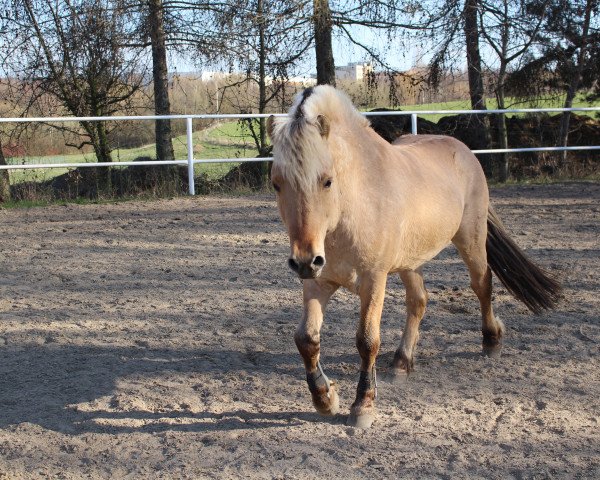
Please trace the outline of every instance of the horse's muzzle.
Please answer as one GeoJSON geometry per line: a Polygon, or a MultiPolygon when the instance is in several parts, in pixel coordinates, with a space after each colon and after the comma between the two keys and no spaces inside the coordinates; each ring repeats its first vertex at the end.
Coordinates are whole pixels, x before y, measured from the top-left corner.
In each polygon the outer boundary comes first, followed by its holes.
{"type": "Polygon", "coordinates": [[[297,260],[293,257],[288,260],[288,264],[291,269],[298,274],[301,279],[310,279],[317,278],[320,274],[325,264],[325,258],[319,255],[308,261],[301,261],[297,260]]]}

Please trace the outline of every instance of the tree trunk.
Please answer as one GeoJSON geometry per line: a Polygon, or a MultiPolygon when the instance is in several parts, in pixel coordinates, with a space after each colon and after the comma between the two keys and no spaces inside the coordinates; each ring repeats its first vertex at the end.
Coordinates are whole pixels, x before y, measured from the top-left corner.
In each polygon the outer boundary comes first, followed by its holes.
{"type": "MultiPolygon", "coordinates": [[[[149,25],[151,42],[153,66],[153,77],[155,112],[156,115],[171,115],[168,87],[168,72],[166,54],[166,41],[164,29],[163,5],[162,0],[148,0],[149,12],[149,25]]],[[[156,149],[157,160],[174,160],[174,153],[171,136],[171,123],[168,118],[167,120],[156,120],[155,127],[156,149]]]]}
{"type": "MultiPolygon", "coordinates": [[[[508,149],[508,143],[506,121],[506,117],[504,113],[497,114],[497,135],[498,147],[502,149],[508,149]]],[[[506,74],[506,66],[502,64],[498,78],[498,83],[496,95],[497,97],[498,109],[506,109],[505,102],[504,85],[506,74]]],[[[498,181],[505,182],[508,180],[509,172],[509,153],[502,153],[498,155],[498,181]]]]}
{"type": "Polygon", "coordinates": [[[479,44],[479,31],[477,15],[479,0],[466,0],[464,10],[465,20],[464,25],[466,40],[467,63],[469,86],[470,96],[472,108],[479,110],[486,109],[483,81],[481,67],[481,60],[479,44]]]}
{"type": "Polygon", "coordinates": [[[98,162],[112,162],[112,158],[111,149],[108,140],[105,122],[100,121],[95,123],[96,135],[96,143],[94,146],[94,148],[98,162]]]}
{"type": "MultiPolygon", "coordinates": [[[[85,167],[81,169],[84,188],[83,191],[89,198],[97,198],[103,194],[108,195],[111,193],[111,178],[110,167],[85,167]]],[[[108,141],[105,122],[99,121],[97,122],[82,122],[82,125],[86,131],[90,139],[98,163],[112,163],[112,158],[111,149],[108,141]]]]}
{"type": "MultiPolygon", "coordinates": [[[[266,27],[265,20],[263,13],[263,0],[258,0],[257,14],[259,25],[259,114],[265,113],[266,107],[266,55],[267,53],[265,47],[265,31],[266,27]]],[[[260,118],[259,139],[259,154],[261,156],[266,146],[266,126],[264,118],[260,118]]]]}
{"type": "MultiPolygon", "coordinates": [[[[479,31],[477,14],[479,0],[465,0],[464,15],[464,28],[466,39],[467,65],[470,97],[471,101],[471,106],[473,110],[486,110],[479,43],[479,31]]],[[[488,115],[480,115],[474,115],[474,121],[477,129],[481,129],[480,144],[476,146],[476,149],[488,149],[491,145],[490,124],[488,115]]],[[[487,178],[493,177],[493,157],[489,154],[484,154],[479,157],[480,162],[487,178]]]]}
{"type": "MultiPolygon", "coordinates": [[[[267,108],[266,63],[267,53],[265,43],[265,33],[268,26],[265,22],[263,7],[263,0],[258,0],[257,5],[257,16],[259,39],[259,49],[258,53],[259,59],[258,83],[259,91],[259,101],[258,108],[260,114],[265,113],[267,108]]],[[[267,185],[269,176],[269,162],[248,162],[241,165],[238,170],[238,182],[245,183],[253,189],[261,190],[267,185]]],[[[266,127],[266,123],[264,118],[259,118],[259,128],[257,134],[252,130],[258,152],[258,157],[268,157],[270,152],[270,147],[267,146],[266,127]]]]}
{"type": "MultiPolygon", "coordinates": [[[[0,170],[0,203],[3,203],[11,199],[10,186],[10,181],[9,174],[8,170],[0,170]]],[[[0,139],[0,165],[7,165],[2,148],[2,143],[0,139]]]]}
{"type": "Polygon", "coordinates": [[[327,84],[335,86],[335,67],[332,46],[332,26],[331,13],[328,0],[313,0],[314,9],[313,13],[314,35],[316,59],[317,79],[317,84],[327,84]]]}
{"type": "MultiPolygon", "coordinates": [[[[585,60],[585,56],[587,52],[589,31],[592,11],[594,0],[587,0],[585,10],[584,22],[582,30],[581,43],[579,47],[579,52],[577,56],[577,65],[575,65],[575,71],[568,89],[565,101],[564,108],[572,108],[574,99],[582,79],[582,74],[585,60]]],[[[571,112],[564,112],[561,119],[558,145],[564,147],[568,146],[568,140],[571,112]]],[[[562,151],[559,156],[559,168],[565,167],[567,161],[568,151],[562,151]]]]}

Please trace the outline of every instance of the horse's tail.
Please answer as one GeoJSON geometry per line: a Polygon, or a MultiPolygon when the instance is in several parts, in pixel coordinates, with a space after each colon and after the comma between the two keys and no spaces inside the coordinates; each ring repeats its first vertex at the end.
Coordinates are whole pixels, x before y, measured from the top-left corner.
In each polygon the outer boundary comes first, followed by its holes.
{"type": "Polygon", "coordinates": [[[545,310],[554,309],[560,297],[561,285],[553,276],[529,260],[524,253],[509,236],[500,220],[490,206],[487,219],[488,232],[486,241],[487,257],[488,264],[492,270],[511,294],[517,299],[521,301],[533,312],[537,314],[545,310]]]}

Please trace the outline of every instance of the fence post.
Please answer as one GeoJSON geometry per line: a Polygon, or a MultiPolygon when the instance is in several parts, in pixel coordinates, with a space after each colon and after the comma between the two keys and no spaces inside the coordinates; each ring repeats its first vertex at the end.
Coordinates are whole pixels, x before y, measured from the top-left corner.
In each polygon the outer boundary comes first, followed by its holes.
{"type": "Polygon", "coordinates": [[[195,195],[194,170],[193,140],[193,123],[192,125],[193,120],[192,117],[186,117],[187,143],[188,165],[188,181],[189,187],[188,191],[190,195],[195,195]]]}
{"type": "Polygon", "coordinates": [[[417,135],[417,115],[416,113],[412,113],[411,116],[411,132],[413,135],[417,135]]]}

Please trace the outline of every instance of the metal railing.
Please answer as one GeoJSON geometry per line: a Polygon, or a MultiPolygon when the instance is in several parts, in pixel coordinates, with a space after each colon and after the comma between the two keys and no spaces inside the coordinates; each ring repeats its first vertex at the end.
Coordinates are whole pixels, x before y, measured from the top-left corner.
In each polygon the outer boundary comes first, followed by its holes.
{"type": "MultiPolygon", "coordinates": [[[[232,158],[216,158],[198,159],[194,158],[193,143],[193,120],[226,120],[260,118],[267,118],[272,114],[198,114],[196,115],[162,115],[90,117],[37,117],[15,118],[0,118],[0,123],[40,123],[96,121],[106,121],[183,119],[186,123],[186,145],[187,159],[165,161],[161,160],[143,161],[63,163],[0,165],[0,170],[60,168],[141,166],[187,165],[189,189],[189,195],[195,195],[194,166],[198,164],[219,163],[234,163],[264,161],[272,161],[273,157],[259,158],[254,157],[232,158]]],[[[600,112],[600,107],[578,107],[572,108],[511,109],[501,110],[428,110],[364,112],[365,116],[411,116],[411,134],[418,134],[417,121],[417,116],[445,114],[449,115],[466,114],[513,114],[563,112],[600,112]]],[[[471,150],[476,154],[510,153],[560,151],[591,150],[600,150],[600,146],[568,146],[566,147],[543,147],[471,150]]],[[[285,116],[288,114],[274,114],[274,116],[285,116]]]]}

